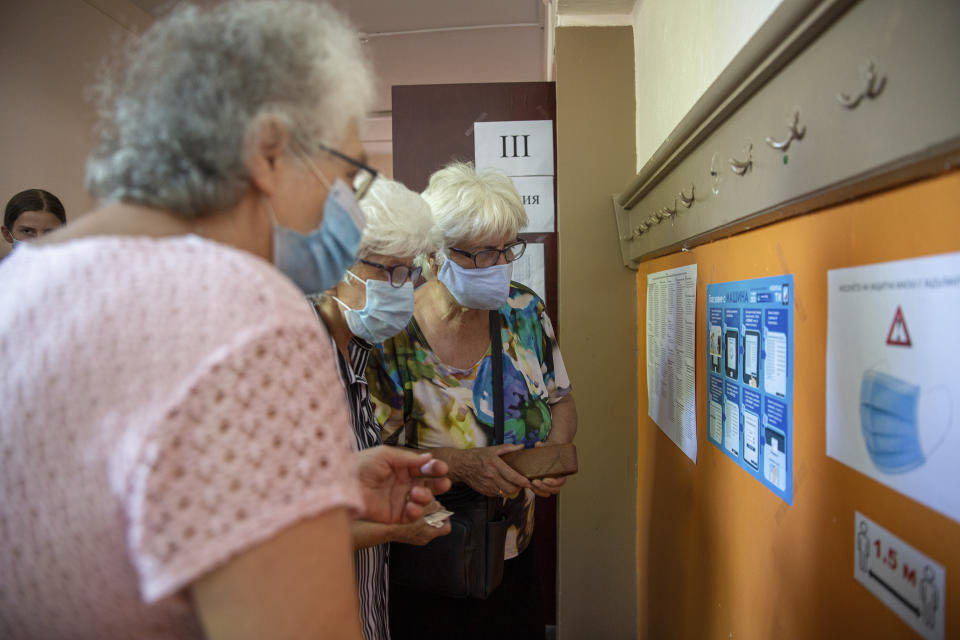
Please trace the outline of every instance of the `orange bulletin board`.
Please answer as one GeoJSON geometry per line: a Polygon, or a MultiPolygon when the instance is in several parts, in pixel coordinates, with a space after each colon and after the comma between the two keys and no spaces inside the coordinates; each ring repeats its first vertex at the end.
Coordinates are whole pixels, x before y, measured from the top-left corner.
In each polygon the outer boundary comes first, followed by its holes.
{"type": "MultiPolygon", "coordinates": [[[[911,638],[915,633],[854,579],[854,511],[859,511],[946,568],[946,638],[960,638],[960,524],[870,479],[826,455],[825,410],[827,307],[827,271],[831,269],[960,251],[960,170],[941,176],[642,263],[637,274],[639,378],[638,526],[639,634],[640,638],[911,638]],[[795,278],[794,389],[794,506],[789,506],[740,469],[707,439],[706,294],[707,284],[793,273],[795,278]],[[693,263],[698,264],[696,360],[698,460],[695,465],[647,417],[645,326],[647,274],[693,263]]],[[[960,492],[960,460],[955,477],[943,479],[960,492]]]]}

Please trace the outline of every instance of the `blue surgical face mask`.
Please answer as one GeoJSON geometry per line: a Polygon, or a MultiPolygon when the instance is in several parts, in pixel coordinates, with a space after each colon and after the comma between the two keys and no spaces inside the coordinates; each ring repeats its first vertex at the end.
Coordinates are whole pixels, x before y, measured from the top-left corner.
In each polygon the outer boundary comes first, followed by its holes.
{"type": "Polygon", "coordinates": [[[348,270],[346,275],[364,283],[366,290],[366,303],[362,309],[353,309],[338,299],[333,297],[343,307],[344,317],[352,334],[371,343],[381,343],[398,334],[406,327],[414,313],[414,293],[412,283],[406,282],[400,287],[394,287],[385,281],[375,280],[362,280],[348,270]]]}
{"type": "Polygon", "coordinates": [[[505,303],[509,294],[509,289],[512,272],[512,263],[496,265],[482,268],[468,269],[460,266],[448,257],[439,270],[438,279],[444,284],[460,305],[467,308],[492,310],[497,309],[505,303]]]}
{"type": "Polygon", "coordinates": [[[861,427],[869,455],[878,469],[886,473],[902,473],[922,465],[926,458],[920,444],[917,418],[920,387],[876,370],[866,370],[863,376],[860,395],[860,407],[861,427]]]}
{"type": "Polygon", "coordinates": [[[278,224],[274,218],[274,264],[284,273],[307,295],[322,292],[335,286],[347,270],[356,260],[357,252],[366,218],[351,189],[338,179],[330,188],[325,203],[323,224],[307,236],[278,224]]]}

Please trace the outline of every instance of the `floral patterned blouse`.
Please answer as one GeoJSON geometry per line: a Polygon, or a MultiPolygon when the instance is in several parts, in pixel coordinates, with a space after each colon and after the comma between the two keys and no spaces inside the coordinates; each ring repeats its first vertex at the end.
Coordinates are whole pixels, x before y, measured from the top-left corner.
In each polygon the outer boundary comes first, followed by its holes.
{"type": "MultiPolygon", "coordinates": [[[[494,426],[490,348],[470,369],[461,369],[444,364],[429,346],[416,321],[412,319],[404,331],[373,349],[368,366],[367,378],[377,420],[382,426],[382,435],[384,443],[423,448],[452,447],[463,449],[488,446],[493,441],[494,426]],[[413,418],[408,427],[403,428],[407,418],[413,418]]],[[[547,438],[551,427],[551,406],[567,395],[571,387],[544,303],[534,292],[517,283],[512,283],[508,299],[499,311],[503,353],[504,405],[504,442],[531,445],[547,438]]],[[[534,492],[527,490],[511,498],[507,508],[511,522],[506,541],[506,558],[513,558],[528,545],[533,531],[534,492]]]]}

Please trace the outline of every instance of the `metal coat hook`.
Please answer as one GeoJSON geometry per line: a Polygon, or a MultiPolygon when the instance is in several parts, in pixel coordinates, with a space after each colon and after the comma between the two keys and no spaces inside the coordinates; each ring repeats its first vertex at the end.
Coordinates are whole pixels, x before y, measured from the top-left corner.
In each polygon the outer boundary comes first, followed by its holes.
{"type": "Polygon", "coordinates": [[[677,213],[676,204],[676,198],[674,200],[672,208],[665,206],[661,209],[661,213],[664,214],[664,217],[668,217],[673,215],[677,213]]]}
{"type": "Polygon", "coordinates": [[[878,76],[875,70],[875,66],[873,62],[869,61],[867,67],[863,89],[858,95],[852,97],[844,93],[840,93],[836,94],[836,99],[840,105],[848,109],[855,109],[865,97],[873,99],[880,95],[884,88],[886,83],[886,76],[878,76]]]}
{"type": "Polygon", "coordinates": [[[682,190],[679,193],[680,204],[685,208],[689,209],[694,202],[695,198],[695,189],[694,184],[691,183],[690,196],[688,197],[684,194],[682,190]]]}
{"type": "Polygon", "coordinates": [[[714,195],[719,195],[720,191],[720,185],[722,181],[722,177],[719,168],[720,161],[718,153],[714,153],[711,159],[709,174],[711,178],[711,189],[714,195]]]}
{"type": "Polygon", "coordinates": [[[632,241],[638,239],[644,232],[648,230],[649,227],[646,223],[642,222],[631,231],[629,235],[625,236],[620,236],[620,241],[632,241]]]}
{"type": "Polygon", "coordinates": [[[748,143],[744,148],[744,152],[746,156],[746,160],[740,161],[734,158],[730,158],[729,160],[731,171],[737,175],[742,176],[749,170],[752,168],[752,143],[748,143]]]}
{"type": "Polygon", "coordinates": [[[806,131],[806,126],[799,125],[799,110],[795,110],[791,118],[787,122],[789,131],[789,135],[784,141],[777,141],[769,137],[765,139],[767,144],[776,150],[785,151],[788,149],[792,141],[797,140],[802,140],[806,131]]]}

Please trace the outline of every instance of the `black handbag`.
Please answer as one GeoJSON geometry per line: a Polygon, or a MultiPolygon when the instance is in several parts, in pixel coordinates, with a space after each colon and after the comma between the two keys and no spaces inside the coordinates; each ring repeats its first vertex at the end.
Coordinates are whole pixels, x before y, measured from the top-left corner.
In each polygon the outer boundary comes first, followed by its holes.
{"type": "MultiPolygon", "coordinates": [[[[505,541],[508,525],[507,517],[500,512],[500,498],[481,495],[465,484],[459,483],[437,498],[454,515],[450,516],[451,533],[437,538],[422,546],[399,543],[390,543],[390,581],[395,584],[446,597],[486,599],[501,583],[503,576],[505,541]]],[[[503,442],[504,417],[502,369],[502,349],[499,313],[494,310],[490,314],[493,401],[494,405],[494,445],[503,442]]]]}

